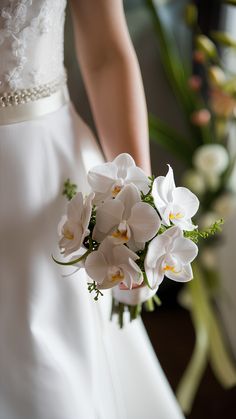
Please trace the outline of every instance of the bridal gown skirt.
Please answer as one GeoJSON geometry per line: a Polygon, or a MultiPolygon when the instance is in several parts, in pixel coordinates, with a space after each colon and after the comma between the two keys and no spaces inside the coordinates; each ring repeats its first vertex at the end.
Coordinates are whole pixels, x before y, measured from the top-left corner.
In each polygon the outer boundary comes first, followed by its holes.
{"type": "Polygon", "coordinates": [[[65,210],[66,198],[62,196],[63,183],[68,178],[77,183],[79,191],[88,192],[86,174],[88,169],[104,160],[89,128],[75,112],[72,104],[66,104],[58,110],[43,117],[25,122],[0,126],[0,339],[0,419],[182,419],[182,415],[154,353],[141,320],[137,320],[120,330],[117,324],[109,320],[111,296],[109,291],[96,303],[87,290],[85,273],[81,271],[69,277],[63,277],[63,269],[52,261],[51,253],[58,257],[57,244],[57,225],[65,210]]]}

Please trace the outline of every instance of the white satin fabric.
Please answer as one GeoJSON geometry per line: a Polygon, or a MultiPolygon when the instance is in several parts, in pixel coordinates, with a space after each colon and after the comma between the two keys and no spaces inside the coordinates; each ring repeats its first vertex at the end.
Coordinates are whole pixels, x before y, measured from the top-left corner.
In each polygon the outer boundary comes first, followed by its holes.
{"type": "Polygon", "coordinates": [[[79,190],[87,192],[86,172],[90,167],[101,162],[103,158],[90,130],[75,113],[71,105],[67,104],[57,111],[42,118],[0,127],[0,244],[0,419],[182,419],[182,415],[155,356],[141,321],[137,320],[120,330],[116,323],[110,323],[109,316],[111,299],[109,290],[99,302],[95,302],[87,291],[85,274],[80,272],[68,278],[62,277],[62,269],[51,260],[51,252],[57,257],[57,224],[65,210],[66,200],[62,195],[63,181],[69,177],[78,184],[79,190]]]}

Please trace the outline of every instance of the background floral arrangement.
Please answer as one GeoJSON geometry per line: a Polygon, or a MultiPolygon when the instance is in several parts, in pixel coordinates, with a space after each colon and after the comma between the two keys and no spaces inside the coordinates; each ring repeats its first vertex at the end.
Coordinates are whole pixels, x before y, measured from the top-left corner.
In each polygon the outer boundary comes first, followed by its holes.
{"type": "MultiPolygon", "coordinates": [[[[232,126],[236,121],[236,76],[227,69],[220,53],[223,50],[236,47],[236,41],[225,32],[213,31],[210,38],[201,33],[198,23],[197,9],[193,2],[189,2],[183,12],[183,16],[192,36],[193,52],[192,57],[182,56],[171,28],[166,25],[162,13],[162,7],[152,0],[146,0],[146,4],[151,14],[158,39],[160,55],[168,80],[182,110],[182,114],[186,124],[187,138],[177,132],[155,116],[149,115],[150,137],[156,141],[181,160],[186,168],[183,177],[183,183],[193,191],[200,199],[200,208],[195,220],[201,228],[205,228],[220,217],[227,218],[236,208],[235,188],[236,158],[229,140],[229,133],[232,126]]],[[[177,396],[185,412],[190,412],[194,397],[208,361],[209,361],[218,380],[224,387],[228,388],[236,384],[236,368],[231,358],[218,321],[217,312],[215,308],[215,297],[220,290],[219,275],[216,266],[214,250],[214,245],[220,245],[220,237],[209,237],[200,244],[201,254],[194,266],[194,276],[198,280],[188,283],[181,294],[181,303],[190,310],[196,335],[196,343],[192,357],[177,390],[177,396]]],[[[228,3],[236,5],[235,0],[228,3]]]]}

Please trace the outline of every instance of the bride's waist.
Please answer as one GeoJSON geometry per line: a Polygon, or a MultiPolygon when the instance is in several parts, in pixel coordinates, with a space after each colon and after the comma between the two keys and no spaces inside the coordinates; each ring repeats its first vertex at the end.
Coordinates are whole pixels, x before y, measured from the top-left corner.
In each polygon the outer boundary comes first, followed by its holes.
{"type": "Polygon", "coordinates": [[[55,111],[65,104],[69,101],[69,95],[66,80],[67,82],[66,75],[63,78],[52,81],[46,84],[44,84],[25,89],[14,90],[0,93],[0,125],[3,125],[20,122],[34,119],[55,111]]]}

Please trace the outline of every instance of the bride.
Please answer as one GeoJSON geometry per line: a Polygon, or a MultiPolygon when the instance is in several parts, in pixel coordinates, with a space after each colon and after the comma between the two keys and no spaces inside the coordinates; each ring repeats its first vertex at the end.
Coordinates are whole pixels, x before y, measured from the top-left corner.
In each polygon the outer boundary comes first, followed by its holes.
{"type": "MultiPolygon", "coordinates": [[[[65,210],[65,199],[62,195],[63,183],[68,177],[77,183],[80,191],[87,192],[86,173],[89,168],[103,161],[103,156],[90,129],[76,113],[69,99],[63,62],[63,39],[66,0],[0,0],[0,246],[0,419],[182,419],[182,415],[156,358],[141,321],[137,319],[122,330],[109,320],[110,298],[109,292],[98,302],[94,302],[87,290],[85,273],[80,272],[68,278],[63,278],[61,269],[51,260],[51,253],[56,254],[57,224],[65,210]]],[[[130,153],[147,173],[151,173],[148,143],[147,115],[142,83],[136,57],[128,33],[121,0],[71,0],[77,54],[90,101],[103,152],[107,160],[124,151],[130,153]]]]}

